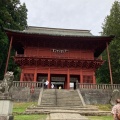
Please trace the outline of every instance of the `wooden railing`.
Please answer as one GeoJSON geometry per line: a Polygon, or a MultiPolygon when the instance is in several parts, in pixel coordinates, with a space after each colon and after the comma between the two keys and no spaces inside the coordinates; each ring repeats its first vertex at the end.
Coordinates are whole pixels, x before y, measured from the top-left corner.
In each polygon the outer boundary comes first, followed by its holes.
{"type": "MultiPolygon", "coordinates": [[[[18,54],[14,56],[17,57],[21,57],[19,58],[24,57],[29,57],[33,58],[31,57],[40,58],[50,58],[54,59],[52,58],[63,59],[75,59],[86,60],[86,58],[82,57],[73,57],[63,56],[65,57],[61,56],[63,57],[50,56],[42,55],[43,56],[31,55],[26,55],[22,54],[18,54]]],[[[100,60],[102,59],[98,59],[91,57],[93,58],[89,58],[89,60],[100,60]]]]}
{"type": "Polygon", "coordinates": [[[87,84],[82,84],[78,83],[77,87],[80,89],[120,89],[120,84],[112,84],[114,85],[108,84],[89,84],[85,83],[87,84]]]}
{"type": "Polygon", "coordinates": [[[43,83],[42,82],[38,82],[24,81],[20,82],[22,81],[13,81],[13,86],[16,87],[26,87],[35,88],[39,88],[43,87],[43,83]]]}

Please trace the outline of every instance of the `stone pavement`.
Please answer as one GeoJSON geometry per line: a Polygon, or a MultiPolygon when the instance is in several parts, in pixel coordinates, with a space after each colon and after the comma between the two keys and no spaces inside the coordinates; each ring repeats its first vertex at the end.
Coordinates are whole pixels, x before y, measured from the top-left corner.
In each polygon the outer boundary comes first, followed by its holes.
{"type": "Polygon", "coordinates": [[[81,114],[73,113],[50,113],[50,114],[47,118],[46,120],[89,120],[87,117],[83,116],[79,115],[81,114]]]}

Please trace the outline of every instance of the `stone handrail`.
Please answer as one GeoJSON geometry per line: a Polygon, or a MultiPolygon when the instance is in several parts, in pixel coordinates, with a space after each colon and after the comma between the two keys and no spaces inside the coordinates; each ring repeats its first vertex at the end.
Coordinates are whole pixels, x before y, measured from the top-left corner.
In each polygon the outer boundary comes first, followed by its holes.
{"type": "Polygon", "coordinates": [[[43,86],[42,82],[38,82],[24,81],[13,81],[13,86],[16,87],[25,87],[36,88],[40,87],[39,88],[43,87],[43,86]]]}
{"type": "MultiPolygon", "coordinates": [[[[76,87],[80,89],[120,89],[120,84],[112,84],[114,85],[108,84],[94,84],[82,83],[84,84],[80,83],[75,84],[78,85],[76,87]]],[[[35,88],[39,87],[39,88],[43,87],[44,83],[43,85],[43,82],[38,82],[24,81],[13,81],[13,86],[16,87],[37,87],[35,88]]]]}
{"type": "Polygon", "coordinates": [[[112,84],[114,85],[108,84],[87,84],[89,83],[84,84],[78,83],[77,87],[80,89],[120,89],[120,84],[112,84]]]}

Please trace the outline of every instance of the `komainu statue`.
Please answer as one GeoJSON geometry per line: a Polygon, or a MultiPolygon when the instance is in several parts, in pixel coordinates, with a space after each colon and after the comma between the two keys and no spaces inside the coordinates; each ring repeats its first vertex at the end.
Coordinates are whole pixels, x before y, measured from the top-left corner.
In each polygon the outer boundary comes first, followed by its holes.
{"type": "Polygon", "coordinates": [[[8,94],[11,87],[12,87],[13,83],[13,81],[14,77],[13,72],[9,72],[9,70],[5,75],[3,80],[0,84],[0,93],[6,94],[7,93],[8,94]]]}

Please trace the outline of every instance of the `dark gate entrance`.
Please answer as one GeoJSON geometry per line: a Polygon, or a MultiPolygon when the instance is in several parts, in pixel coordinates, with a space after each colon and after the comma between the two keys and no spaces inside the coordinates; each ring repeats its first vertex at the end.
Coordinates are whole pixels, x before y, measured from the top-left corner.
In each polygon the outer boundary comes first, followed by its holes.
{"type": "Polygon", "coordinates": [[[51,86],[53,83],[54,87],[54,88],[59,89],[59,88],[64,89],[65,87],[65,83],[67,76],[65,75],[57,75],[59,74],[55,75],[57,74],[52,74],[51,77],[51,86]]]}
{"type": "Polygon", "coordinates": [[[70,88],[72,89],[76,89],[76,81],[78,81],[79,83],[80,79],[80,75],[70,75],[70,88]]]}

